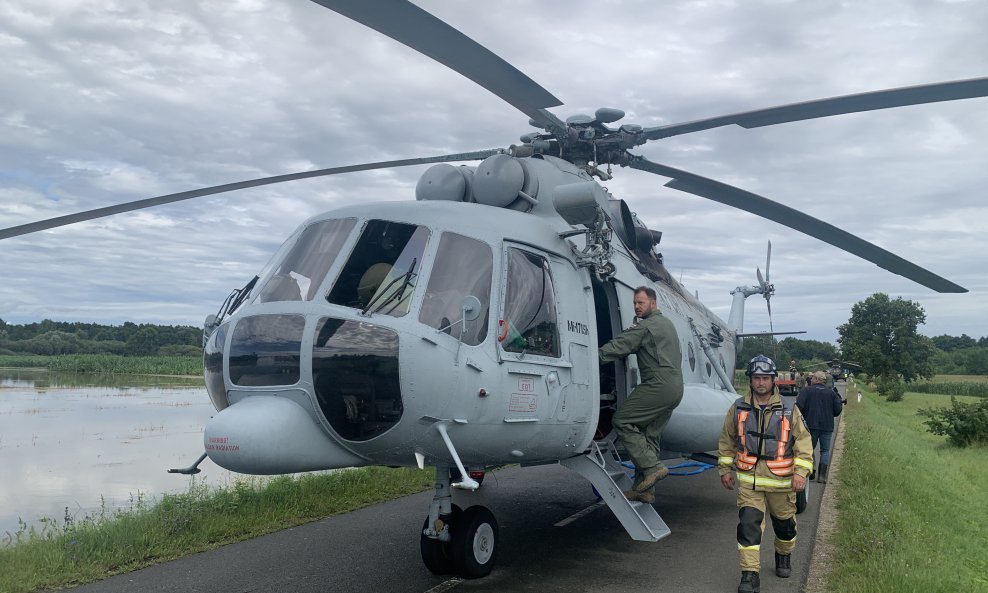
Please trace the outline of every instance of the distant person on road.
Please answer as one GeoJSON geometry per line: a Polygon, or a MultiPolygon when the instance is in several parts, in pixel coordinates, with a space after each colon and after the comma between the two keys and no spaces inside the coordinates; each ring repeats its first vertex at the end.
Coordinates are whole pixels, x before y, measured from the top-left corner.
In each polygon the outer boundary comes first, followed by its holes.
{"type": "Polygon", "coordinates": [[[636,354],[641,380],[615,413],[612,424],[636,468],[636,476],[633,487],[623,494],[630,500],[639,500],[649,504],[654,502],[654,485],[668,475],[669,470],[659,459],[661,433],[683,396],[682,356],[677,332],[673,323],[658,310],[655,291],[649,287],[641,286],[635,290],[633,304],[637,321],[599,349],[601,364],[636,354]]]}
{"type": "Polygon", "coordinates": [[[818,441],[820,448],[820,460],[818,470],[814,472],[818,481],[826,482],[830,462],[832,438],[834,430],[834,418],[840,415],[842,411],[842,401],[835,388],[827,388],[827,374],[821,371],[816,371],[811,377],[811,384],[800,391],[796,401],[796,405],[802,413],[812,438],[812,446],[815,451],[818,441]]]}
{"type": "Polygon", "coordinates": [[[735,401],[728,411],[719,440],[718,469],[723,487],[733,490],[737,481],[739,516],[737,538],[742,575],[738,593],[758,593],[760,586],[760,546],[767,508],[775,535],[775,570],[777,577],[788,578],[791,574],[791,557],[796,541],[796,493],[804,490],[807,476],[812,469],[812,452],[810,436],[798,408],[783,403],[775,388],[775,380],[778,374],[774,361],[763,355],[758,355],[749,361],[745,374],[749,377],[750,394],[735,401]]]}

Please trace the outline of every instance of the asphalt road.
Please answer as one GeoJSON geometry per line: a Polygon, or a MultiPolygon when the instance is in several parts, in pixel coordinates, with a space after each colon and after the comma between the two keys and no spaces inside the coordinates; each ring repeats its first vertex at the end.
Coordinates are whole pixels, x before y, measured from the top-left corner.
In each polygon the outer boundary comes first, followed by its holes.
{"type": "MultiPolygon", "coordinates": [[[[480,503],[490,508],[499,521],[500,535],[497,563],[490,577],[469,581],[431,575],[422,564],[419,551],[419,532],[433,493],[425,492],[105,580],[72,590],[78,593],[186,592],[235,593],[256,591],[353,593],[391,591],[399,593],[480,592],[603,592],[674,591],[678,593],[734,592],[740,577],[735,536],[737,517],[735,493],[722,488],[715,470],[692,476],[672,476],[658,484],[655,507],[673,532],[658,543],[633,542],[607,508],[598,504],[589,484],[578,475],[558,465],[510,469],[488,475],[482,488],[474,493],[455,491],[453,500],[463,508],[480,503]],[[586,514],[562,526],[555,525],[582,511],[586,514]]],[[[774,576],[771,523],[767,526],[762,548],[762,592],[799,591],[805,579],[816,531],[822,485],[811,483],[809,508],[797,518],[799,535],[791,579],[780,579],[774,576]]]]}

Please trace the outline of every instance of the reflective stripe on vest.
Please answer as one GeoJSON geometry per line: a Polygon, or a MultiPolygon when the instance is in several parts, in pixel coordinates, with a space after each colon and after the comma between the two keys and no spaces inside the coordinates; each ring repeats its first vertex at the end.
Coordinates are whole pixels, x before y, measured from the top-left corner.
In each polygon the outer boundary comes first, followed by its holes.
{"type": "MultiPolygon", "coordinates": [[[[760,486],[783,489],[790,489],[792,485],[791,477],[781,479],[761,476],[757,476],[757,484],[760,486]]],[[[739,473],[737,475],[739,482],[753,486],[755,485],[756,477],[753,473],[739,473]]]]}
{"type": "Polygon", "coordinates": [[[742,398],[738,400],[736,405],[737,433],[735,462],[738,470],[746,472],[751,471],[755,468],[760,454],[772,473],[781,477],[790,476],[794,473],[795,467],[791,438],[792,428],[792,408],[788,406],[766,408],[759,414],[753,413],[755,409],[742,398]],[[765,424],[767,412],[767,426],[762,427],[758,424],[765,424]]]}

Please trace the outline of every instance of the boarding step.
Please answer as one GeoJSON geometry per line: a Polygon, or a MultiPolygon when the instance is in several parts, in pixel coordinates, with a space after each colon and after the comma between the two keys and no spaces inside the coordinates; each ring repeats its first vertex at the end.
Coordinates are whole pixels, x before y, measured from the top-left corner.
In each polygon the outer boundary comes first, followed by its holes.
{"type": "Polygon", "coordinates": [[[562,465],[580,474],[592,483],[598,493],[631,537],[637,541],[657,541],[669,535],[671,531],[656,511],[652,505],[628,500],[622,493],[632,487],[633,480],[622,465],[612,442],[606,441],[594,441],[588,453],[559,461],[562,465]]]}

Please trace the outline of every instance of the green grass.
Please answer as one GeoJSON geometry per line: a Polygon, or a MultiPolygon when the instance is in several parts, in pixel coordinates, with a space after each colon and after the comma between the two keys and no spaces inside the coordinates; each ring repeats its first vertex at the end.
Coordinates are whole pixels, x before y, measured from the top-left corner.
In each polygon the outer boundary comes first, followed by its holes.
{"type": "Polygon", "coordinates": [[[928,393],[935,394],[983,397],[988,397],[988,375],[936,375],[930,380],[916,382],[907,386],[908,390],[920,393],[928,393]]]}
{"type": "Polygon", "coordinates": [[[853,401],[846,409],[845,444],[840,467],[841,486],[837,495],[838,523],[835,538],[835,563],[828,577],[827,590],[845,593],[974,592],[988,589],[988,447],[957,449],[946,444],[945,438],[928,433],[917,409],[950,405],[947,396],[907,392],[903,401],[890,404],[860,383],[856,386],[866,395],[860,405],[853,401]]]}
{"type": "Polygon", "coordinates": [[[153,504],[138,496],[128,510],[104,511],[83,519],[41,520],[38,527],[23,526],[16,534],[6,534],[7,545],[0,547],[0,592],[18,593],[74,586],[286,528],[431,488],[434,480],[434,470],[371,467],[324,474],[305,474],[299,477],[248,478],[226,486],[210,488],[193,480],[187,493],[164,496],[153,504]]]}
{"type": "Polygon", "coordinates": [[[0,355],[0,368],[46,368],[53,371],[65,372],[110,374],[203,375],[202,357],[164,356],[135,357],[105,354],[74,354],[53,356],[29,355],[0,355]]]}

